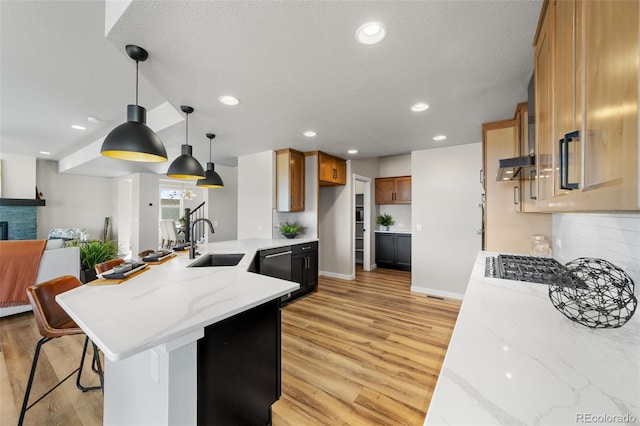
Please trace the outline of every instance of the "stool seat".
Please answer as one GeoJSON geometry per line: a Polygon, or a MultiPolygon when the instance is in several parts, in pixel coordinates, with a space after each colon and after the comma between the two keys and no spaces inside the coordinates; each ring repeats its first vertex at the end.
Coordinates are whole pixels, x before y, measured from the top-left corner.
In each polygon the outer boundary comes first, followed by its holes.
{"type": "Polygon", "coordinates": [[[70,335],[83,334],[82,330],[68,315],[54,299],[57,295],[83,285],[76,277],[69,275],[56,278],[27,288],[27,295],[32,306],[37,326],[42,337],[37,344],[21,410],[18,425],[22,425],[27,410],[37,403],[77,372],[78,373],[76,383],[77,387],[84,392],[96,389],[103,389],[103,374],[97,346],[92,341],[93,351],[93,358],[92,369],[98,374],[100,381],[100,386],[85,387],[81,385],[80,380],[89,340],[86,336],[80,362],[80,366],[29,406],[28,402],[40,352],[43,345],[53,339],[70,335]]]}

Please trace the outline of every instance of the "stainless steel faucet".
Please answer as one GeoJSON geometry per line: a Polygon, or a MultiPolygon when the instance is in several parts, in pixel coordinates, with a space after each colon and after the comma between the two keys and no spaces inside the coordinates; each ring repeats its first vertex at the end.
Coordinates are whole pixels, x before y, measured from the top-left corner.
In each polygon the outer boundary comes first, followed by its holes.
{"type": "Polygon", "coordinates": [[[213,226],[213,224],[206,218],[200,218],[196,219],[191,223],[190,236],[189,259],[194,259],[196,255],[195,247],[194,234],[194,227],[198,222],[203,221],[207,222],[209,225],[210,230],[212,234],[215,233],[213,226]]]}

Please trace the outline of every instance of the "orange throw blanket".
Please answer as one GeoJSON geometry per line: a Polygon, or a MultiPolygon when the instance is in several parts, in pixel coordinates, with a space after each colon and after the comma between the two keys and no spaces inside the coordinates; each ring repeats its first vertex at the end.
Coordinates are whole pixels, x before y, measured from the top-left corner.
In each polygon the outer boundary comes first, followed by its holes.
{"type": "Polygon", "coordinates": [[[26,288],[35,284],[40,261],[47,242],[46,240],[12,240],[10,241],[0,241],[0,307],[7,307],[19,305],[30,304],[26,292],[26,288]]]}

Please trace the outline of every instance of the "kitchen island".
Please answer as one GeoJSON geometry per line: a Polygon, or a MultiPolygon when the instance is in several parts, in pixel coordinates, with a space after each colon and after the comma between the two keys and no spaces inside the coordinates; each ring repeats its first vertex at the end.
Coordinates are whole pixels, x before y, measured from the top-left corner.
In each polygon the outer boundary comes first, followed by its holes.
{"type": "Polygon", "coordinates": [[[497,253],[479,252],[424,424],[429,425],[496,425],[562,425],[586,423],[615,424],[637,424],[640,420],[640,314],[636,313],[628,323],[618,329],[591,329],[573,322],[554,308],[549,299],[547,285],[484,277],[485,258],[497,253]]]}
{"type": "MultiPolygon", "coordinates": [[[[57,296],[56,300],[103,352],[105,357],[104,425],[160,425],[197,423],[198,377],[198,341],[204,337],[207,328],[253,310],[299,288],[298,284],[249,272],[253,260],[258,250],[290,245],[290,240],[255,239],[223,242],[201,245],[198,250],[201,254],[245,254],[236,266],[210,267],[187,267],[198,259],[189,259],[187,251],[164,263],[148,267],[146,271],[118,285],[86,285],[57,296]]],[[[297,239],[297,244],[316,240],[297,239]]],[[[273,304],[279,310],[279,301],[273,304]]],[[[230,369],[232,365],[218,367],[230,369]]]]}

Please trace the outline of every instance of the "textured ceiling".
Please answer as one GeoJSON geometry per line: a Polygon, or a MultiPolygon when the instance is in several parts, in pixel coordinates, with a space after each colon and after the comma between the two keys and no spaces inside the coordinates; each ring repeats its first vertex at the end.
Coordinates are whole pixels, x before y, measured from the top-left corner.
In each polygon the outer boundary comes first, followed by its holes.
{"type": "MultiPolygon", "coordinates": [[[[41,157],[40,150],[52,151],[51,159],[60,159],[104,136],[126,118],[126,104],[134,102],[135,64],[124,53],[125,44],[137,44],[148,50],[151,57],[141,65],[140,104],[151,110],[166,100],[176,108],[185,103],[196,108],[189,120],[189,141],[203,166],[209,154],[206,132],[217,133],[213,150],[216,163],[235,165],[239,155],[287,147],[305,151],[318,149],[347,158],[364,158],[408,153],[418,149],[481,142],[481,123],[511,117],[517,102],[526,100],[526,88],[533,69],[533,37],[542,1],[133,1],[105,39],[103,1],[1,1],[0,151],[41,157]],[[366,46],[357,43],[353,34],[362,23],[376,19],[388,25],[389,36],[378,45],[366,46]],[[241,105],[229,108],[216,101],[221,94],[233,94],[241,99],[241,105]],[[432,106],[424,113],[410,112],[409,107],[420,100],[432,106]],[[96,125],[85,122],[87,114],[97,116],[103,123],[96,125]],[[449,136],[445,142],[434,142],[431,137],[441,133],[449,136]],[[311,128],[319,134],[310,140],[301,134],[311,128]],[[89,128],[80,132],[69,127],[77,122],[89,128]],[[345,154],[348,148],[359,149],[356,157],[345,154]]],[[[78,168],[75,173],[102,175],[129,173],[137,168],[112,161],[94,161],[90,167],[78,168]]],[[[184,142],[185,127],[183,122],[158,132],[173,160],[184,142]]],[[[146,169],[163,173],[168,163],[146,169]]]]}

